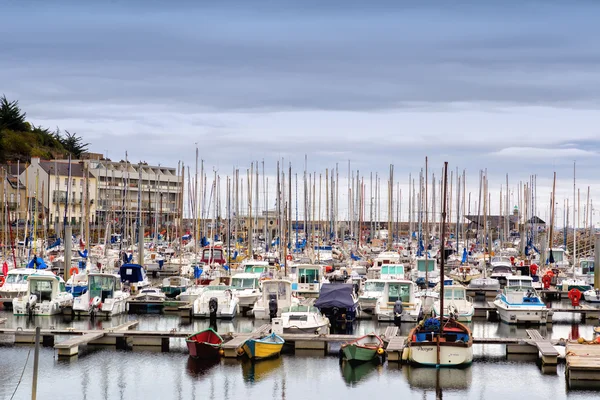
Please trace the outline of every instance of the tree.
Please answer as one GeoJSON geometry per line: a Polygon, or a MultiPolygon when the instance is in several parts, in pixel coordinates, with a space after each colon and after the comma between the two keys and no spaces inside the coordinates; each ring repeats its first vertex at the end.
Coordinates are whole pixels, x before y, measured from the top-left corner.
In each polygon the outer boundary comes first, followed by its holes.
{"type": "Polygon", "coordinates": [[[56,133],[60,142],[67,151],[77,158],[80,158],[82,153],[85,152],[90,144],[88,143],[83,143],[83,139],[75,133],[71,133],[65,130],[64,136],[60,135],[60,132],[56,133]]]}
{"type": "Polygon", "coordinates": [[[30,130],[30,126],[26,121],[26,113],[22,111],[18,105],[18,101],[8,101],[4,94],[0,99],[0,130],[9,129],[15,131],[24,132],[30,130]]]}

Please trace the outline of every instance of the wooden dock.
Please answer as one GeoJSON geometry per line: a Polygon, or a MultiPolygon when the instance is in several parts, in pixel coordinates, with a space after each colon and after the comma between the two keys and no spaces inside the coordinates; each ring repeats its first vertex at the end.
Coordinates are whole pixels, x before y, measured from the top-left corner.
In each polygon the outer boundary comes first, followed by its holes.
{"type": "Polygon", "coordinates": [[[239,351],[242,346],[248,339],[255,338],[259,338],[270,332],[271,326],[270,324],[264,324],[252,332],[236,334],[230,341],[225,342],[222,346],[224,352],[224,356],[230,358],[239,356],[239,351]]]}
{"type": "MultiPolygon", "coordinates": [[[[556,307],[547,308],[549,309],[547,323],[551,325],[553,315],[557,313],[563,313],[580,314],[583,319],[600,319],[600,309],[586,304],[581,305],[577,307],[568,306],[556,307]]],[[[474,317],[485,317],[489,319],[497,315],[497,310],[493,302],[486,302],[486,305],[474,305],[474,317]]]]}
{"type": "Polygon", "coordinates": [[[391,338],[387,344],[386,349],[387,357],[389,361],[393,361],[397,362],[404,361],[402,358],[404,349],[406,343],[407,337],[396,336],[396,337],[391,338]]]}
{"type": "Polygon", "coordinates": [[[538,350],[542,360],[542,364],[555,365],[558,363],[558,352],[552,344],[550,340],[543,337],[538,330],[529,330],[529,328],[526,332],[538,350]]]}
{"type": "Polygon", "coordinates": [[[567,381],[569,386],[578,382],[598,383],[600,380],[600,344],[580,344],[576,342],[568,342],[566,346],[566,367],[565,372],[567,381]]]}
{"type": "Polygon", "coordinates": [[[139,321],[131,321],[110,329],[99,331],[91,331],[78,336],[73,337],[63,342],[55,344],[54,348],[58,350],[58,357],[69,357],[77,355],[79,352],[79,346],[88,344],[107,345],[118,345],[117,341],[118,337],[106,338],[110,340],[103,340],[107,334],[123,331],[127,331],[135,327],[139,324],[139,321]]]}

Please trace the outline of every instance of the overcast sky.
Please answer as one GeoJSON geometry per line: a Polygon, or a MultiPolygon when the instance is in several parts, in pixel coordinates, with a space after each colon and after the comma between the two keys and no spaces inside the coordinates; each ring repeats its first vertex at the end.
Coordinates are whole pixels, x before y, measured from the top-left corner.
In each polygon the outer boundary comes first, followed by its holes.
{"type": "Polygon", "coordinates": [[[362,172],[378,171],[386,176],[389,164],[394,164],[396,180],[407,182],[409,173],[418,173],[428,155],[432,169],[440,171],[443,161],[450,161],[450,168],[467,168],[469,191],[477,191],[478,170],[488,168],[491,189],[497,193],[508,172],[511,187],[537,173],[541,204],[547,204],[553,170],[559,175],[558,200],[572,195],[572,163],[577,159],[579,187],[599,197],[597,164],[600,160],[600,49],[596,44],[600,33],[600,1],[530,1],[434,1],[408,6],[398,1],[257,1],[231,2],[120,0],[90,2],[57,0],[53,1],[1,0],[0,93],[19,101],[33,123],[77,132],[91,143],[90,150],[106,154],[113,160],[124,159],[127,150],[130,160],[173,166],[180,160],[193,164],[196,142],[206,165],[225,174],[235,166],[246,169],[251,160],[264,160],[272,172],[277,159],[291,160],[295,171],[302,172],[304,155],[308,155],[309,170],[320,171],[339,163],[345,176],[348,160],[362,172]]]}

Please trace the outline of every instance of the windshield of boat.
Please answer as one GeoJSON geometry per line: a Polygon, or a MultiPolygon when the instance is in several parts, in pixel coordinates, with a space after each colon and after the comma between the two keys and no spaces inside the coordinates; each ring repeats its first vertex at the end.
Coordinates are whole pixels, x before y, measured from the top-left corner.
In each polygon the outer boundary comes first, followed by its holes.
{"type": "Polygon", "coordinates": [[[400,265],[385,265],[381,267],[381,275],[404,275],[404,266],[400,265]]]}
{"type": "Polygon", "coordinates": [[[245,289],[248,288],[252,289],[256,287],[257,285],[258,279],[254,278],[238,278],[234,277],[232,280],[232,286],[239,288],[245,289]]]}
{"type": "Polygon", "coordinates": [[[289,311],[292,312],[310,312],[317,313],[319,312],[317,308],[313,306],[301,305],[297,305],[290,307],[289,311]]]}
{"type": "Polygon", "coordinates": [[[385,283],[383,282],[371,282],[367,281],[365,287],[365,291],[368,292],[383,292],[384,288],[385,288],[385,283]]]}
{"type": "Polygon", "coordinates": [[[532,287],[532,282],[531,280],[519,279],[508,279],[507,282],[506,289],[514,290],[531,289],[532,287]]]}
{"type": "Polygon", "coordinates": [[[264,282],[263,285],[263,292],[268,300],[269,296],[275,294],[279,300],[286,300],[288,296],[288,285],[283,282],[278,282],[274,283],[264,282]]]}
{"type": "Polygon", "coordinates": [[[388,302],[394,302],[400,300],[403,302],[410,302],[410,297],[411,285],[408,283],[389,283],[388,296],[388,302]]]}
{"type": "Polygon", "coordinates": [[[263,266],[246,265],[244,271],[246,273],[261,273],[265,271],[265,267],[263,266]]]}
{"type": "Polygon", "coordinates": [[[52,292],[52,284],[50,280],[42,280],[32,279],[34,280],[30,280],[30,291],[32,294],[40,292],[52,292]]]}
{"type": "Polygon", "coordinates": [[[301,315],[289,315],[289,321],[306,321],[308,320],[308,316],[305,314],[301,315]]]}
{"type": "Polygon", "coordinates": [[[9,274],[6,279],[6,283],[9,284],[19,284],[24,283],[27,281],[26,276],[28,275],[20,274],[9,274]]]}
{"type": "Polygon", "coordinates": [[[433,271],[435,267],[435,261],[431,259],[425,260],[426,259],[418,259],[417,262],[418,271],[425,272],[427,268],[427,272],[428,271],[433,271]],[[427,267],[426,266],[426,262],[427,260],[427,267]]]}
{"type": "Polygon", "coordinates": [[[555,262],[562,262],[564,259],[564,251],[560,250],[553,249],[552,252],[553,258],[555,262]]]}
{"type": "Polygon", "coordinates": [[[447,299],[464,300],[465,298],[465,290],[461,288],[445,288],[444,291],[444,298],[447,299]]]}
{"type": "Polygon", "coordinates": [[[499,262],[506,263],[511,263],[510,258],[506,257],[494,257],[491,259],[491,263],[501,263],[499,262]]]}
{"type": "Polygon", "coordinates": [[[497,266],[492,269],[492,274],[497,273],[512,273],[512,269],[510,267],[506,266],[497,266]]]}
{"type": "Polygon", "coordinates": [[[298,282],[301,283],[318,283],[319,277],[319,273],[318,269],[310,268],[299,268],[298,278],[298,282]]]}
{"type": "Polygon", "coordinates": [[[583,274],[588,274],[593,272],[594,270],[594,261],[583,260],[580,262],[582,273],[583,274]]]}

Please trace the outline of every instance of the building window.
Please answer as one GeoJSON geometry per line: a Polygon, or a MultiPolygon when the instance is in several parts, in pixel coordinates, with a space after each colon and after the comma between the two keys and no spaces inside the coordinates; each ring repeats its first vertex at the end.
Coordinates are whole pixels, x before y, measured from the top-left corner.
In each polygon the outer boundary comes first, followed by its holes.
{"type": "Polygon", "coordinates": [[[67,186],[68,186],[68,178],[65,178],[64,181],[64,185],[67,186]]]}

